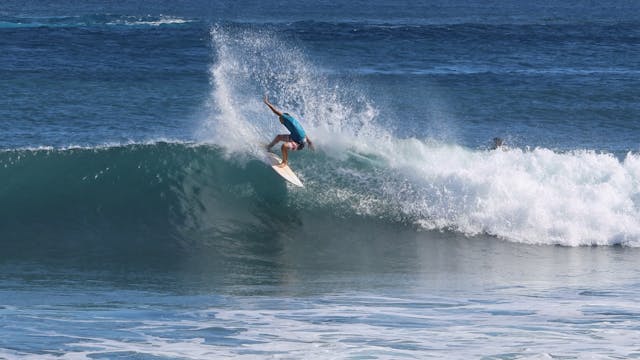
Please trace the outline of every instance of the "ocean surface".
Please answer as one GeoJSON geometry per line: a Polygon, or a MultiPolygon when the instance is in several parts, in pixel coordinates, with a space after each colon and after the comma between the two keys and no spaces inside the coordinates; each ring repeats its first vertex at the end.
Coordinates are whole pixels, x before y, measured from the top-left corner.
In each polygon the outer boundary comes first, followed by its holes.
{"type": "Polygon", "coordinates": [[[640,359],[640,3],[633,1],[426,0],[422,1],[203,1],[59,1],[3,0],[0,4],[0,359],[640,359]],[[263,146],[284,129],[261,100],[265,93],[277,107],[299,118],[318,149],[290,154],[290,165],[306,185],[301,189],[286,183],[264,162],[263,146]],[[491,151],[494,137],[504,138],[505,147],[491,151]]]}

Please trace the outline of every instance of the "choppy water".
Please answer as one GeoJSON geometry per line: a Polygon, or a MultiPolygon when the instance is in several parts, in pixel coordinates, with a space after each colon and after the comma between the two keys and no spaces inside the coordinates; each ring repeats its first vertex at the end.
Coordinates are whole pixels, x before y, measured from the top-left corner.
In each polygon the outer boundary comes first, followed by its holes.
{"type": "Polygon", "coordinates": [[[0,289],[0,358],[269,358],[638,358],[638,247],[640,243],[640,91],[640,8],[634,2],[618,1],[597,6],[583,1],[571,4],[507,2],[313,2],[163,2],[147,3],[6,1],[0,7],[0,289]],[[306,184],[303,189],[289,187],[261,161],[261,145],[284,130],[260,100],[265,92],[279,106],[300,118],[319,150],[292,155],[291,165],[306,184]],[[505,138],[507,149],[487,150],[495,136],[505,138]]]}

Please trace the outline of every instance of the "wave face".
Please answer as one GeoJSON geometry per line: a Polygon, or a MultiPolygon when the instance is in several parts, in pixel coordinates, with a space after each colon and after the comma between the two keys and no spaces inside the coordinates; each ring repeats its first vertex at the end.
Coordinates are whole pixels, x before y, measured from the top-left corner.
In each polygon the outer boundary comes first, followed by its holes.
{"type": "Polygon", "coordinates": [[[245,154],[234,156],[218,146],[172,143],[50,150],[13,150],[0,153],[1,198],[0,227],[5,257],[25,254],[50,257],[54,255],[158,256],[197,251],[203,247],[232,248],[244,240],[254,243],[275,237],[306,238],[313,234],[324,236],[344,232],[366,236],[382,236],[371,230],[385,226],[460,232],[468,235],[489,234],[506,240],[535,244],[640,246],[640,155],[629,153],[622,162],[610,155],[591,152],[555,153],[547,149],[494,151],[474,151],[460,147],[409,140],[395,140],[370,148],[350,149],[337,156],[326,153],[294,154],[292,164],[305,183],[305,189],[289,187],[261,161],[245,154]]]}
{"type": "MultiPolygon", "coordinates": [[[[216,147],[163,143],[90,148],[17,150],[0,152],[0,196],[3,200],[0,209],[0,238],[4,246],[3,255],[31,254],[44,256],[77,254],[107,256],[165,255],[188,249],[201,239],[200,235],[215,236],[227,231],[232,232],[243,218],[251,218],[251,208],[269,205],[271,198],[281,196],[285,187],[265,165],[252,162],[242,164],[226,160],[216,147]]],[[[267,207],[258,216],[263,216],[274,211],[267,207]]]]}

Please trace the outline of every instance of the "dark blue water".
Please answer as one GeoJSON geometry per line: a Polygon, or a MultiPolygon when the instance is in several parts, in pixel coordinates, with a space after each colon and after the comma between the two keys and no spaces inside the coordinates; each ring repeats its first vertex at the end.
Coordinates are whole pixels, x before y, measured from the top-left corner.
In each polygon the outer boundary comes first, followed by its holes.
{"type": "Polygon", "coordinates": [[[2,41],[2,114],[3,148],[96,144],[161,138],[192,139],[195,123],[202,121],[204,104],[210,95],[208,67],[216,61],[216,50],[208,31],[214,23],[230,29],[231,33],[246,29],[271,32],[287,45],[283,53],[297,47],[313,69],[333,82],[361,89],[380,112],[375,120],[394,126],[397,136],[432,137],[478,148],[495,136],[506,137],[519,146],[542,146],[560,149],[637,150],[638,119],[639,39],[637,9],[630,1],[594,7],[589,4],[567,6],[522,4],[518,2],[497,2],[493,4],[452,4],[448,3],[351,5],[313,4],[204,4],[192,1],[185,4],[154,4],[151,8],[111,3],[27,4],[8,2],[1,13],[2,41]]]}
{"type": "Polygon", "coordinates": [[[528,358],[637,357],[638,285],[637,248],[640,244],[640,5],[633,1],[593,2],[453,1],[367,2],[247,1],[191,1],[142,2],[90,1],[2,1],[0,9],[0,277],[0,358],[207,358],[224,356],[300,358],[528,358]],[[261,101],[266,92],[277,106],[299,117],[319,150],[291,154],[291,164],[306,186],[291,188],[263,163],[261,146],[284,129],[261,101]],[[494,136],[506,140],[503,150],[488,151],[494,136]]]}

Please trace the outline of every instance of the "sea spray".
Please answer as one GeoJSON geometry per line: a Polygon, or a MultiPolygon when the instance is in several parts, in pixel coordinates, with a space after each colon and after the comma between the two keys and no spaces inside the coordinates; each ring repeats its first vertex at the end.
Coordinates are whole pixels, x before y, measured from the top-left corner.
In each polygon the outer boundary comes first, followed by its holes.
{"type": "Polygon", "coordinates": [[[365,137],[384,137],[387,132],[374,123],[379,112],[368,99],[355,89],[346,87],[342,84],[330,82],[307,57],[305,53],[267,30],[235,29],[231,27],[216,26],[210,31],[216,59],[210,69],[210,79],[212,90],[208,106],[211,111],[203,123],[200,139],[217,144],[232,152],[258,154],[262,149],[258,146],[268,143],[274,135],[285,131],[262,102],[262,96],[268,94],[277,107],[300,118],[310,137],[314,139],[320,148],[329,151],[338,144],[342,144],[341,148],[347,147],[349,143],[365,137]]]}

